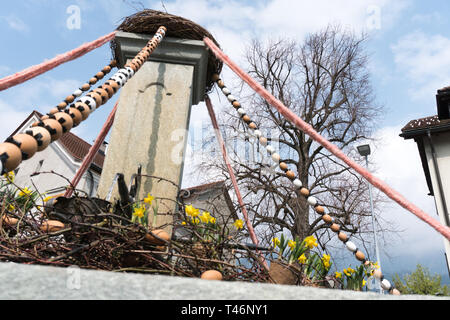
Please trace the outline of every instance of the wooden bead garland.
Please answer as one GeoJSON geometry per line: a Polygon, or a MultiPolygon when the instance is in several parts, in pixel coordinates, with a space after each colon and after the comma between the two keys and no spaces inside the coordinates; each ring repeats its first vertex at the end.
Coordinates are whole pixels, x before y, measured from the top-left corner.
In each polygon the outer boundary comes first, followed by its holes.
{"type": "MultiPolygon", "coordinates": [[[[5,142],[0,144],[0,173],[1,175],[14,170],[20,165],[21,161],[29,158],[34,155],[36,151],[42,151],[47,148],[50,143],[60,138],[62,134],[69,131],[74,127],[78,125],[84,120],[97,108],[104,104],[138,71],[144,61],[141,57],[142,63],[138,63],[139,59],[135,57],[132,62],[128,64],[101,86],[91,91],[85,96],[76,101],[74,100],[81,96],[83,92],[90,90],[92,85],[96,83],[112,70],[118,63],[114,60],[105,67],[86,83],[54,108],[46,115],[42,116],[40,120],[32,125],[32,127],[26,130],[25,134],[20,134],[8,138],[5,142]]],[[[139,54],[147,59],[149,55],[157,46],[162,41],[166,31],[166,27],[160,27],[151,41],[141,50],[139,54]]]]}
{"type": "MultiPolygon", "coordinates": [[[[267,138],[263,137],[255,124],[247,114],[235,97],[231,95],[231,91],[226,87],[223,81],[218,74],[213,74],[212,79],[218,86],[237,111],[241,118],[249,127],[254,133],[257,131],[259,133],[254,135],[259,139],[260,144],[264,146],[271,155],[273,161],[277,163],[281,170],[285,172],[286,176],[290,179],[296,189],[300,189],[299,193],[306,198],[307,202],[318,214],[322,215],[323,220],[333,232],[337,233],[340,240],[352,251],[355,256],[355,258],[365,264],[369,262],[366,258],[363,252],[359,251],[354,243],[349,241],[348,236],[340,230],[339,224],[335,223],[330,215],[325,214],[325,210],[314,197],[310,197],[310,191],[306,188],[302,186],[301,180],[295,177],[295,173],[289,169],[286,163],[282,162],[280,164],[280,156],[276,154],[274,148],[268,144],[267,138]]],[[[388,290],[392,294],[399,294],[398,290],[392,287],[387,279],[384,285],[382,284],[383,289],[388,290]]]]}

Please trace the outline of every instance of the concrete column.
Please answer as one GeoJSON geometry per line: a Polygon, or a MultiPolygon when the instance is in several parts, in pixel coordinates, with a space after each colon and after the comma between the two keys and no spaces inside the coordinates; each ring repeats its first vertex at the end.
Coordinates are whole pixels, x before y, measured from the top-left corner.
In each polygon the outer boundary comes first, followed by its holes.
{"type": "MultiPolygon", "coordinates": [[[[98,189],[98,197],[105,198],[108,193],[115,174],[120,172],[124,174],[126,183],[130,181],[132,174],[137,172],[138,167],[142,165],[142,174],[161,177],[169,180],[180,186],[181,182],[191,106],[203,100],[204,95],[208,54],[202,41],[183,40],[166,38],[137,73],[127,83],[121,90],[118,107],[98,189]]],[[[177,209],[175,201],[179,189],[168,182],[143,177],[139,196],[141,200],[149,193],[155,197],[169,199],[159,201],[159,213],[168,213],[157,218],[156,227],[171,223],[173,219],[172,213],[177,209]]],[[[116,37],[117,46],[116,53],[120,65],[135,55],[147,42],[150,36],[119,32],[116,37]]],[[[113,198],[118,198],[117,186],[113,194],[113,198]]],[[[171,227],[166,227],[167,232],[171,232],[171,227]]]]}

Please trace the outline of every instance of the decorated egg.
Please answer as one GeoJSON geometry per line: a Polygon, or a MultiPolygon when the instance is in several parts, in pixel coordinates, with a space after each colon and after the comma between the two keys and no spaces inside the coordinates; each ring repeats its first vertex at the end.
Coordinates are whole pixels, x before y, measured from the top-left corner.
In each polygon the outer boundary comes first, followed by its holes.
{"type": "Polygon", "coordinates": [[[306,197],[309,196],[310,192],[308,189],[303,187],[303,188],[300,189],[300,194],[306,197]]]}
{"type": "Polygon", "coordinates": [[[22,160],[22,153],[20,149],[14,144],[6,142],[0,144],[0,161],[2,161],[3,165],[3,169],[6,173],[12,171],[18,167],[22,160]]]}
{"type": "Polygon", "coordinates": [[[280,169],[284,171],[287,171],[288,169],[288,165],[286,163],[282,162],[279,164],[280,169]]]}
{"type": "Polygon", "coordinates": [[[286,172],[286,175],[289,179],[294,180],[295,178],[295,173],[293,171],[289,170],[286,172]]]}
{"type": "Polygon", "coordinates": [[[113,88],[110,85],[104,84],[100,87],[108,93],[108,99],[112,97],[113,96],[115,92],[113,88]]]}
{"type": "Polygon", "coordinates": [[[346,242],[348,240],[348,236],[344,233],[343,232],[339,232],[338,237],[342,242],[346,242]]]}
{"type": "Polygon", "coordinates": [[[55,119],[62,125],[63,129],[63,133],[67,132],[71,130],[74,124],[72,117],[67,113],[65,112],[59,112],[54,114],[55,119]]]}
{"type": "Polygon", "coordinates": [[[335,232],[339,232],[340,228],[340,226],[338,224],[334,223],[333,223],[330,228],[331,228],[331,230],[335,232]]]}
{"type": "MultiPolygon", "coordinates": [[[[94,110],[99,107],[103,104],[103,99],[99,92],[95,91],[92,91],[87,94],[88,97],[92,97],[95,101],[96,105],[96,108],[92,108],[90,109],[94,110]]],[[[92,107],[92,105],[90,105],[88,106],[92,107]]]]}
{"type": "Polygon", "coordinates": [[[81,102],[77,102],[76,104],[75,102],[75,108],[79,111],[81,112],[82,118],[83,121],[87,119],[91,111],[90,107],[85,103],[81,102]]]}
{"type": "Polygon", "coordinates": [[[38,125],[48,130],[51,136],[51,138],[52,142],[58,139],[62,136],[63,132],[63,128],[62,126],[57,120],[53,119],[45,119],[38,125]]]}
{"type": "Polygon", "coordinates": [[[324,214],[325,212],[325,208],[319,205],[315,207],[316,212],[319,214],[324,214]]]}
{"type": "Polygon", "coordinates": [[[331,216],[326,214],[322,216],[322,220],[327,223],[332,223],[333,221],[331,216]]]}
{"type": "Polygon", "coordinates": [[[42,151],[48,147],[48,146],[51,142],[51,136],[49,132],[45,128],[38,126],[28,129],[25,133],[30,135],[37,141],[38,147],[37,151],[42,151]]]}
{"type": "Polygon", "coordinates": [[[26,160],[30,158],[37,152],[38,148],[38,143],[31,135],[25,134],[18,134],[12,137],[12,138],[18,145],[22,153],[22,160],[26,160]]]}
{"type": "Polygon", "coordinates": [[[82,113],[79,110],[74,107],[70,107],[67,112],[71,117],[73,121],[73,127],[75,127],[79,125],[83,119],[82,113]]]}
{"type": "Polygon", "coordinates": [[[365,256],[364,253],[358,250],[355,254],[355,257],[358,259],[356,260],[363,261],[365,260],[365,256]]]}
{"type": "Polygon", "coordinates": [[[102,99],[102,104],[104,104],[109,100],[109,96],[108,92],[104,89],[102,89],[101,87],[96,89],[93,91],[99,93],[102,99]]]}

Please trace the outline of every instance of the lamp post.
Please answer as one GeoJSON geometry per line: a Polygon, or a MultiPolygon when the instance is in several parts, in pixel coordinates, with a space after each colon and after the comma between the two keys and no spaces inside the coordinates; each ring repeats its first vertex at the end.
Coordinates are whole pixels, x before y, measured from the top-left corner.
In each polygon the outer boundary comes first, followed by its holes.
{"type": "MultiPolygon", "coordinates": [[[[370,201],[371,213],[372,221],[374,236],[376,258],[380,267],[380,272],[381,270],[381,263],[378,246],[377,235],[375,223],[374,212],[373,202],[372,191],[372,185],[368,182],[369,192],[370,201]]],[[[368,157],[371,153],[371,151],[370,147],[367,143],[366,145],[361,145],[356,148],[361,156],[365,157],[367,170],[369,170],[368,157]]],[[[381,295],[383,292],[383,288],[382,290],[381,285],[380,283],[379,289],[381,295]]]]}

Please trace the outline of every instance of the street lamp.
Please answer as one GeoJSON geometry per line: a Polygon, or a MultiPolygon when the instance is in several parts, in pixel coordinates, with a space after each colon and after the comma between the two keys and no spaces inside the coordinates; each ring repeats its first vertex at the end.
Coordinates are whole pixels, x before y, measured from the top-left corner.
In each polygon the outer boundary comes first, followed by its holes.
{"type": "MultiPolygon", "coordinates": [[[[376,257],[380,267],[380,272],[381,270],[381,263],[378,246],[377,236],[375,223],[374,212],[373,204],[372,189],[372,185],[368,182],[370,201],[371,211],[372,221],[374,236],[375,247],[376,257]]],[[[371,151],[370,147],[367,143],[366,145],[361,145],[356,148],[361,156],[365,157],[367,170],[369,170],[368,157],[371,153],[371,151]]],[[[382,292],[383,294],[383,290],[381,287],[381,283],[379,289],[381,294],[382,292]]]]}

